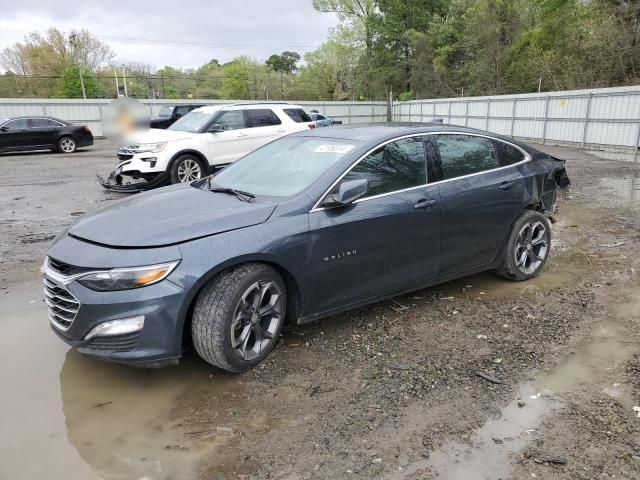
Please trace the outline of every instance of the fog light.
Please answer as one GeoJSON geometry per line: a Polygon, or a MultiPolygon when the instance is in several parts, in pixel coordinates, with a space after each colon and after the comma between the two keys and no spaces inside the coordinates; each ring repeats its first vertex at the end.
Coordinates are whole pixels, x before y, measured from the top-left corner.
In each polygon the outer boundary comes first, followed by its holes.
{"type": "Polygon", "coordinates": [[[143,328],[145,317],[143,316],[138,316],[136,317],[107,321],[100,324],[95,327],[85,336],[84,340],[88,340],[97,336],[109,336],[122,335],[139,331],[143,328]]]}
{"type": "Polygon", "coordinates": [[[150,167],[150,168],[154,168],[156,164],[157,161],[157,157],[148,157],[144,158],[141,158],[142,161],[149,163],[150,167]]]}

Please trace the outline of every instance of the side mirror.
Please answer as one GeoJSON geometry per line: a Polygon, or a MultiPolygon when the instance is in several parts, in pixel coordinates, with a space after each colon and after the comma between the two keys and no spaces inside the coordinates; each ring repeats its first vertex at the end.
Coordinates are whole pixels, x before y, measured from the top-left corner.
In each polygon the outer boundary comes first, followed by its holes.
{"type": "Polygon", "coordinates": [[[5,126],[1,126],[3,127],[0,127],[0,131],[5,132],[9,131],[9,128],[5,126]]]}
{"type": "Polygon", "coordinates": [[[368,179],[358,179],[356,180],[344,181],[340,183],[334,188],[333,193],[329,194],[322,203],[321,206],[326,207],[336,207],[349,205],[358,199],[364,196],[368,191],[368,179]]]}
{"type": "Polygon", "coordinates": [[[208,133],[219,133],[224,132],[224,129],[218,126],[212,126],[208,129],[208,133]]]}

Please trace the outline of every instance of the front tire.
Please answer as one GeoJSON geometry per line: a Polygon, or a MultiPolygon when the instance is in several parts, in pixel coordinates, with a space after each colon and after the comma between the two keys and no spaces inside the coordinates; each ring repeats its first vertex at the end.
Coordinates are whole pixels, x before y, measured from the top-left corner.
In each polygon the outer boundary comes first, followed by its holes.
{"type": "Polygon", "coordinates": [[[64,153],[68,154],[73,153],[77,150],[77,142],[71,137],[67,136],[59,139],[57,147],[57,152],[64,153]]]}
{"type": "Polygon", "coordinates": [[[541,272],[548,258],[551,247],[551,231],[549,219],[537,211],[527,210],[514,222],[505,246],[501,255],[503,256],[501,265],[496,269],[496,273],[500,276],[515,281],[524,281],[535,277],[541,272]]]}
{"type": "Polygon", "coordinates": [[[184,154],[175,159],[172,163],[170,169],[170,180],[172,184],[187,182],[192,182],[200,179],[205,176],[205,168],[202,161],[198,158],[189,154],[184,154]]]}
{"type": "Polygon", "coordinates": [[[286,291],[284,282],[279,273],[267,265],[252,262],[222,273],[206,284],[198,296],[194,309],[192,321],[192,336],[195,349],[201,358],[212,365],[228,371],[238,373],[246,371],[264,360],[274,347],[284,323],[286,312],[286,291]]]}

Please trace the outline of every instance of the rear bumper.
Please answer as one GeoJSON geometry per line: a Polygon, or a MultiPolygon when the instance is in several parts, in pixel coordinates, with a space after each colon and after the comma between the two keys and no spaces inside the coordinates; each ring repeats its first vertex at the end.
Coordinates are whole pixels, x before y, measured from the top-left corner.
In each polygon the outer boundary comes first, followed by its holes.
{"type": "Polygon", "coordinates": [[[83,147],[92,146],[94,143],[94,139],[92,135],[86,135],[88,136],[84,136],[77,139],[77,146],[79,147],[83,147]]]}

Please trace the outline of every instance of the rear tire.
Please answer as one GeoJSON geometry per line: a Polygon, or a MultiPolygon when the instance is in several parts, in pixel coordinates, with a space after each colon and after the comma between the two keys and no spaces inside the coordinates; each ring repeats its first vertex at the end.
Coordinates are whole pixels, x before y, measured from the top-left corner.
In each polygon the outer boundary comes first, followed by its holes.
{"type": "Polygon", "coordinates": [[[262,361],[274,348],[283,325],[286,314],[286,291],[284,281],[278,272],[267,265],[256,263],[250,263],[222,273],[205,285],[197,298],[192,319],[192,335],[194,347],[201,358],[212,365],[231,372],[240,373],[248,370],[262,361]]]}
{"type": "Polygon", "coordinates": [[[71,136],[66,136],[59,139],[57,147],[57,152],[64,153],[68,154],[73,153],[77,150],[77,142],[71,136]]]}
{"type": "Polygon", "coordinates": [[[172,184],[196,181],[206,176],[206,169],[201,159],[191,154],[182,154],[172,162],[170,169],[170,180],[172,184]]]}
{"type": "Polygon", "coordinates": [[[502,257],[502,263],[495,271],[496,275],[515,281],[523,281],[536,277],[542,270],[549,256],[551,245],[551,231],[549,219],[539,212],[527,209],[513,224],[506,243],[501,253],[502,257]]]}

